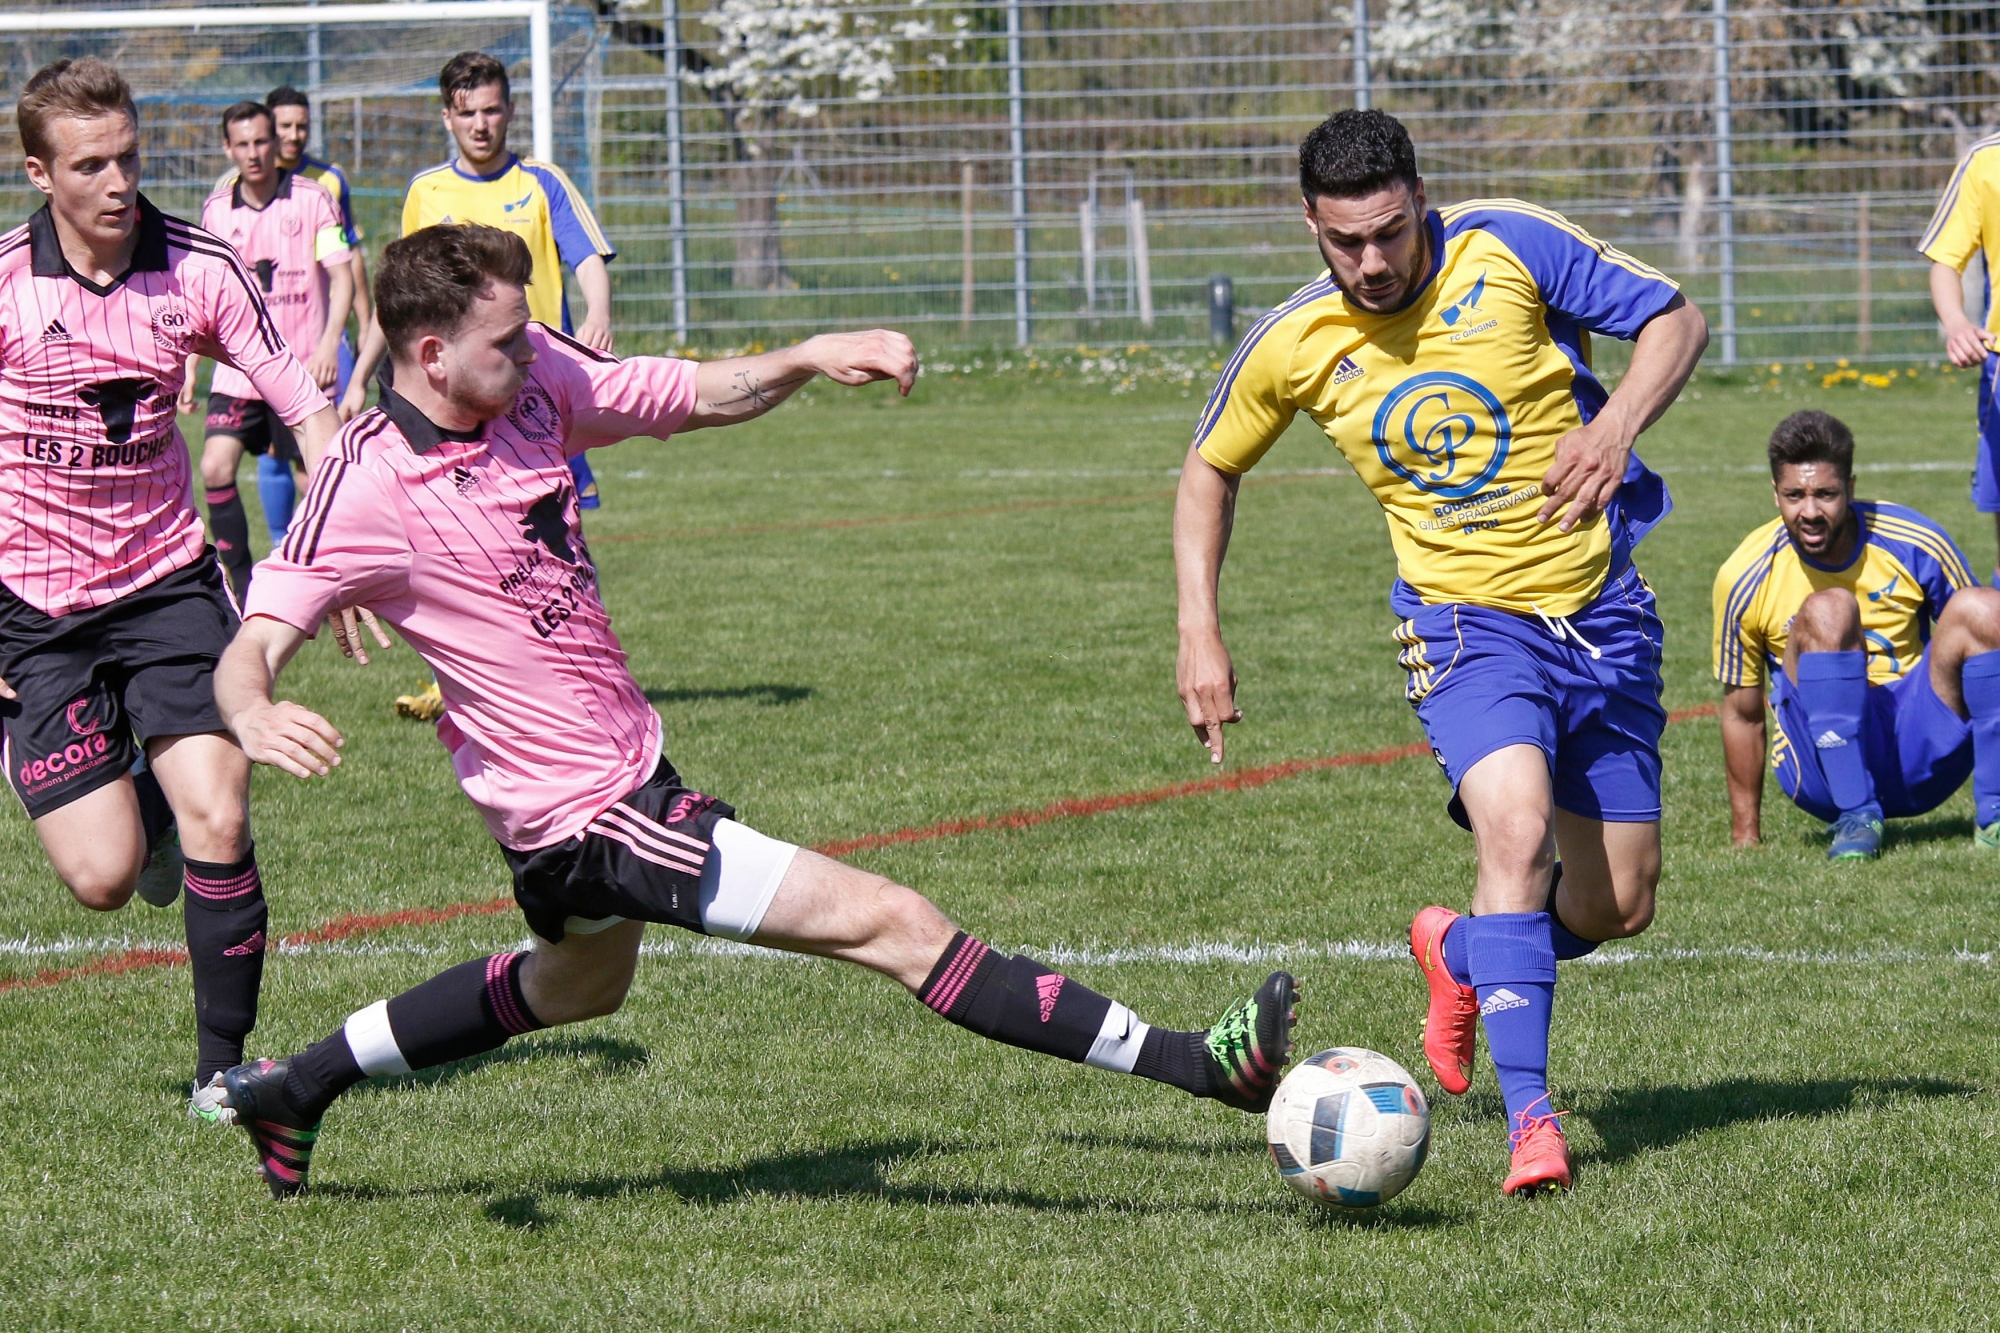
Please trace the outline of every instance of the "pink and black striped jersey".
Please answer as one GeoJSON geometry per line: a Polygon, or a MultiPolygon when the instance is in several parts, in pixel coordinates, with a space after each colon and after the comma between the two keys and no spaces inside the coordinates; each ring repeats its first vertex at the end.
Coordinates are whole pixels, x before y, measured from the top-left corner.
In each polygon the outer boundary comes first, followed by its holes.
{"type": "MultiPolygon", "coordinates": [[[[240,181],[235,175],[211,194],[203,206],[202,228],[229,242],[256,276],[267,309],[291,351],[302,360],[309,358],[327,326],[329,277],[325,266],[350,264],[352,255],[339,205],[325,188],[305,177],[281,169],[272,199],[260,210],[245,202],[240,181]]],[[[219,364],[212,379],[212,392],[240,398],[259,396],[243,372],[219,364]]]]}
{"type": "Polygon", "coordinates": [[[296,424],[327,404],[264,309],[255,276],[224,242],[160,211],[140,196],[137,247],[129,271],[105,287],[83,277],[68,264],[47,206],[0,240],[0,430],[7,439],[0,461],[0,583],[50,616],[98,606],[192,564],[204,550],[203,525],[191,502],[189,456],[176,422],[175,405],[190,352],[234,364],[287,423],[296,424]]]}
{"type": "Polygon", "coordinates": [[[647,356],[620,362],[535,323],[527,334],[538,355],[508,413],[470,434],[442,430],[393,391],[345,427],[314,475],[284,545],[258,566],[245,613],[272,617],[310,634],[338,606],[365,605],[396,627],[434,670],[448,710],[438,728],[462,786],[502,845],[524,852],[569,838],[640,784],[658,762],[661,723],[631,674],[599,593],[595,568],[584,542],[568,456],[637,435],[667,438],[693,411],[695,363],[647,356]]]}

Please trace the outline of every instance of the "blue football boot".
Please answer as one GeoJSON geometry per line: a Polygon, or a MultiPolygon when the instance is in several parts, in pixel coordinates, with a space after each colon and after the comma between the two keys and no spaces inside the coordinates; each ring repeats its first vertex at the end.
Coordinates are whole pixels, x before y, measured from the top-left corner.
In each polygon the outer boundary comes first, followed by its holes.
{"type": "Polygon", "coordinates": [[[1831,861],[1864,861],[1879,857],[1884,836],[1884,826],[1879,808],[1870,806],[1843,813],[1832,827],[1832,841],[1827,854],[1831,861]]]}

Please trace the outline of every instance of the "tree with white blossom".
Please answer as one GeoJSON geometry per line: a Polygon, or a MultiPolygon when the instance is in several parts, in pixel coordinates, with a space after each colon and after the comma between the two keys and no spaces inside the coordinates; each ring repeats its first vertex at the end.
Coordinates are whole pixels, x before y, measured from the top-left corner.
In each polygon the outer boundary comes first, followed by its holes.
{"type": "Polygon", "coordinates": [[[933,35],[933,25],[919,14],[926,0],[906,0],[910,16],[894,22],[880,18],[880,1],[865,9],[859,0],[723,0],[700,15],[700,22],[715,34],[716,44],[704,67],[684,76],[716,101],[728,119],[740,172],[736,198],[737,230],[733,284],[739,289],[771,289],[785,284],[778,216],[778,183],[785,164],[777,159],[773,136],[784,120],[807,121],[818,115],[821,97],[842,93],[862,102],[876,100],[896,82],[898,53],[907,43],[933,35]]]}

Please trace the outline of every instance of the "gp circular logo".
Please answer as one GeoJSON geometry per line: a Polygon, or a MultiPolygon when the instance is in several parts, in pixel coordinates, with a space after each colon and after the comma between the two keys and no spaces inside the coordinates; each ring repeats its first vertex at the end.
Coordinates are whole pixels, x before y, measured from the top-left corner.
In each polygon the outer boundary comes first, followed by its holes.
{"type": "Polygon", "coordinates": [[[523,389],[507,413],[508,419],[526,439],[536,442],[544,443],[554,441],[559,435],[557,416],[552,403],[538,386],[530,385],[523,389]]]}
{"type": "Polygon", "coordinates": [[[191,350],[194,334],[194,321],[186,311],[176,305],[165,305],[155,311],[151,319],[151,329],[157,343],[172,350],[184,353],[191,350]]]}
{"type": "Polygon", "coordinates": [[[1373,423],[1373,440],[1382,464],[1398,477],[1425,492],[1450,500],[1475,495],[1498,475],[1511,447],[1511,423],[1498,397],[1475,380],[1455,372],[1435,371],[1414,375],[1383,398],[1373,423]]]}

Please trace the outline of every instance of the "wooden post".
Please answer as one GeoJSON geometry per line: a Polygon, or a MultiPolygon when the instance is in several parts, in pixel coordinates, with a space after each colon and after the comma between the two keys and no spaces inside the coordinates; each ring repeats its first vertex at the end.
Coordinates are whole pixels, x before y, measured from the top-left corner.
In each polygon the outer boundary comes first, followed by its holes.
{"type": "Polygon", "coordinates": [[[1871,353],[1872,293],[1870,197],[1866,192],[1859,194],[1857,221],[1858,279],[1858,314],[1857,355],[1866,359],[1871,353]]]}
{"type": "Polygon", "coordinates": [[[973,163],[969,160],[962,163],[962,241],[963,261],[960,328],[962,334],[970,332],[975,310],[975,230],[974,207],[975,171],[973,163]]]}

